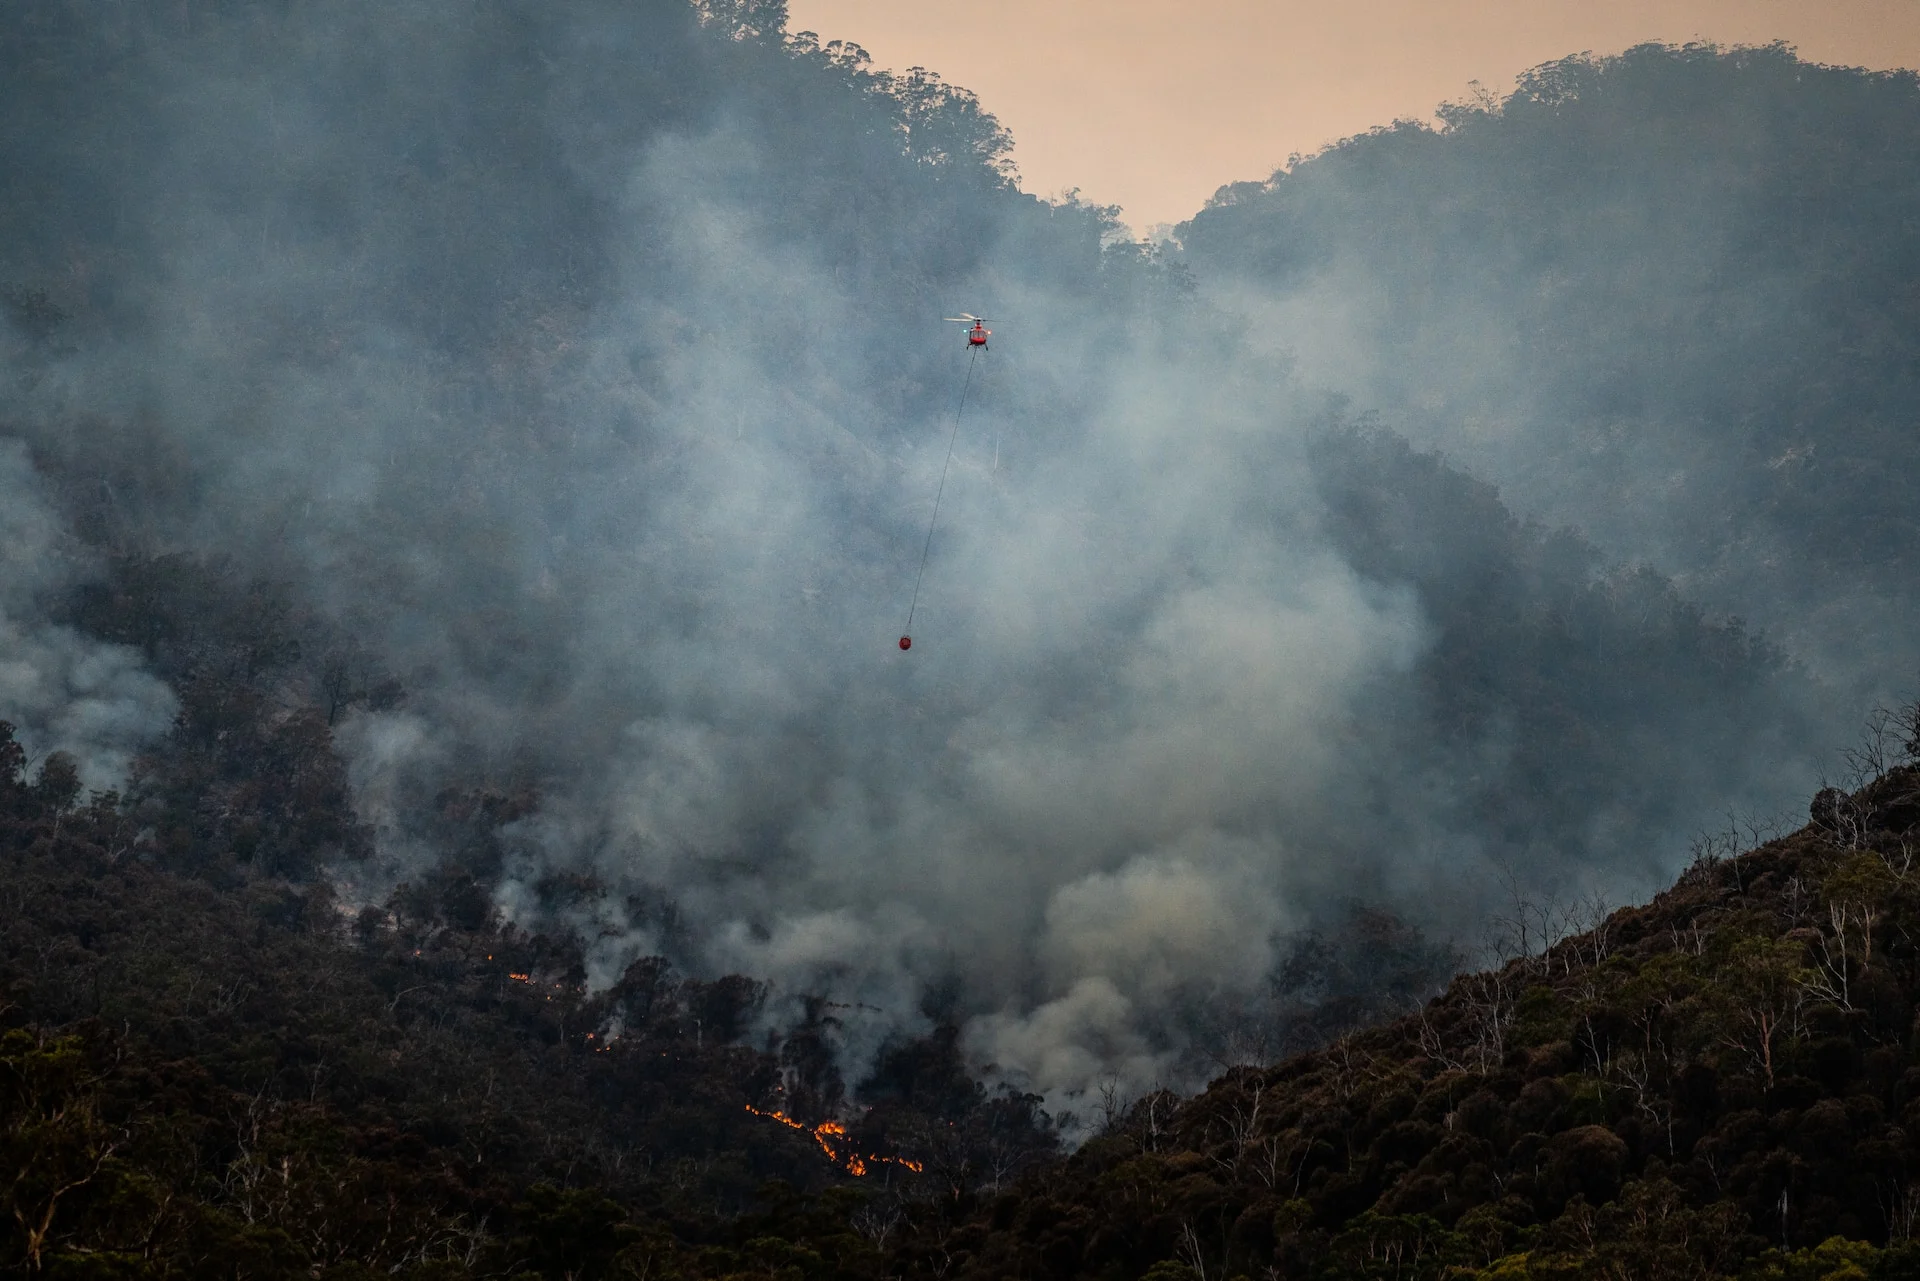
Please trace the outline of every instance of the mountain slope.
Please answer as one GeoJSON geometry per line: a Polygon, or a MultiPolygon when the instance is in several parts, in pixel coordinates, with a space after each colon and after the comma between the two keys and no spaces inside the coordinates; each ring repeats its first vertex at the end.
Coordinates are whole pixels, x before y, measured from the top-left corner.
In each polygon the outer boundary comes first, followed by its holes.
{"type": "MultiPolygon", "coordinates": [[[[1915,1275],[1916,1129],[1920,1074],[1913,1038],[1920,983],[1920,770],[1901,765],[1852,795],[1827,790],[1814,800],[1814,824],[1733,858],[1708,850],[1669,892],[1487,972],[1462,976],[1420,1013],[1270,1068],[1237,1068],[1193,1100],[1150,1096],[1066,1161],[911,1248],[908,1256],[933,1276],[933,1246],[957,1261],[955,1275],[986,1277],[1814,1277],[1915,1275]]],[[[1516,903],[1514,922],[1552,918],[1545,905],[1516,903]]],[[[1908,756],[1919,748],[1911,709],[1904,728],[1908,756]]]]}
{"type": "Polygon", "coordinates": [[[1318,380],[1345,390],[1392,425],[1496,484],[1528,516],[1581,528],[1613,557],[1653,562],[1702,603],[1751,618],[1833,680],[1879,682],[1917,665],[1908,593],[1917,551],[1911,425],[1920,402],[1913,334],[1920,331],[1920,269],[1909,230],[1920,202],[1920,85],[1911,71],[1877,73],[1807,64],[1785,49],[1642,46],[1613,57],[1576,56],[1532,70],[1506,100],[1451,105],[1438,131],[1405,123],[1351,139],[1259,182],[1228,186],[1180,232],[1202,291],[1242,310],[1318,380]]]}
{"type": "MultiPolygon", "coordinates": [[[[1911,1277],[1920,1063],[1912,1040],[1920,987],[1920,768],[1895,763],[1856,793],[1819,793],[1809,826],[1732,858],[1710,841],[1685,877],[1655,900],[1553,940],[1576,914],[1551,903],[1516,901],[1508,918],[1519,954],[1496,970],[1463,976],[1419,1012],[1271,1067],[1238,1067],[1188,1101],[1164,1092],[1111,1107],[1105,1131],[1062,1160],[1033,1098],[987,1096],[961,1069],[951,1029],[889,1053],[851,1112],[821,1045],[831,1010],[762,1053],[739,1043],[762,992],[748,981],[678,982],[655,960],[594,996],[581,991],[578,947],[473,919],[470,883],[401,891],[389,911],[342,917],[323,889],[181,877],[109,797],[77,808],[70,762],[55,756],[30,781],[9,738],[0,757],[5,874],[0,1124],[10,1267],[55,1276],[771,1276],[1145,1277],[1911,1277]],[[842,1129],[806,1130],[834,1114],[858,1118],[842,1129]]],[[[1915,755],[1920,714],[1909,708],[1879,740],[1882,763],[1915,755]]]]}
{"type": "Polygon", "coordinates": [[[10,727],[0,726],[0,1193],[10,1228],[0,1235],[0,1268],[37,1277],[168,1277],[603,1275],[621,1253],[645,1275],[648,1258],[700,1257],[701,1276],[744,1268],[758,1238],[795,1237],[838,1258],[844,1275],[879,1275],[877,1244],[850,1229],[846,1217],[910,1174],[930,1188],[968,1189],[1053,1153],[1057,1140],[1036,1099],[976,1087],[960,1066],[951,1033],[895,1046],[853,1131],[815,1128],[845,1113],[844,1092],[826,1043],[837,1020],[823,1004],[777,1038],[759,1035],[766,985],[739,976],[686,980],[658,957],[636,962],[613,986],[588,994],[578,941],[504,926],[469,877],[401,887],[388,909],[344,913],[327,886],[232,874],[139,826],[139,806],[102,796],[81,807],[69,758],[50,756],[29,782],[10,727]]]}

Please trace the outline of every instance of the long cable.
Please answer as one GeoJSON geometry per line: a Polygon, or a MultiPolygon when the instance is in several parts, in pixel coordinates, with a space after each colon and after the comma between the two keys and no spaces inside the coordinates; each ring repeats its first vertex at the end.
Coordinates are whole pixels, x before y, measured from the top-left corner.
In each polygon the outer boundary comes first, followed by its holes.
{"type": "Polygon", "coordinates": [[[945,483],[950,466],[959,427],[979,350],[976,346],[971,353],[967,374],[955,418],[930,520],[909,613],[903,635],[910,636],[912,619],[915,611],[933,536],[945,483]]]}

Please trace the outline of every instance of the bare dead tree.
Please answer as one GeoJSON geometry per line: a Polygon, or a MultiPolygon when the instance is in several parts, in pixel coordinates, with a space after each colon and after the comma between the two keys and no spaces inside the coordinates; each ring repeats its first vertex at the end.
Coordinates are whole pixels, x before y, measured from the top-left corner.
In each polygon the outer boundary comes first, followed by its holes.
{"type": "Polygon", "coordinates": [[[1190,1220],[1182,1220],[1181,1233],[1178,1244],[1178,1252],[1181,1258],[1194,1272],[1199,1281],[1209,1281],[1209,1273],[1206,1263],[1205,1253],[1196,1230],[1190,1220]]]}
{"type": "Polygon", "coordinates": [[[1356,1051],[1351,1033],[1339,1037],[1326,1051],[1326,1059],[1329,1069],[1329,1075],[1338,1097],[1343,1104],[1351,1100],[1360,1082],[1372,1075],[1372,1057],[1363,1051],[1356,1051]]]}
{"type": "Polygon", "coordinates": [[[1828,927],[1816,930],[1816,938],[1809,947],[1813,963],[1801,979],[1801,986],[1811,997],[1846,1011],[1852,1011],[1851,984],[1854,978],[1870,966],[1872,953],[1872,933],[1879,911],[1863,900],[1837,899],[1829,903],[1828,927]]]}
{"type": "Polygon", "coordinates": [[[1692,837],[1689,843],[1690,863],[1679,878],[1682,885],[1710,887],[1719,882],[1722,868],[1736,861],[1741,850],[1740,835],[1729,814],[1729,827],[1718,831],[1703,831],[1692,837]]]}
{"type": "Polygon", "coordinates": [[[1133,1101],[1130,1097],[1122,1093],[1117,1076],[1109,1075],[1101,1080],[1098,1087],[1099,1097],[1099,1108],[1102,1121],[1100,1134],[1112,1134],[1123,1121],[1133,1101]]]}
{"type": "Polygon", "coordinates": [[[1264,1082],[1255,1083],[1251,1098],[1237,1097],[1225,1113],[1210,1120],[1209,1129],[1215,1121],[1224,1127],[1229,1145],[1229,1156],[1223,1159],[1216,1157],[1214,1162],[1232,1174],[1237,1174],[1244,1159],[1257,1140],[1264,1096],[1264,1082]]]}
{"type": "Polygon", "coordinates": [[[1506,908],[1492,918],[1486,940],[1487,951],[1497,966],[1517,960],[1531,972],[1549,964],[1549,951],[1564,931],[1562,905],[1553,896],[1541,897],[1528,891],[1515,868],[1509,863],[1502,862],[1498,867],[1499,880],[1506,899],[1506,908]]]}
{"type": "Polygon", "coordinates": [[[1280,1133],[1264,1136],[1253,1158],[1252,1167],[1255,1175],[1267,1189],[1273,1190],[1281,1180],[1283,1165],[1282,1155],[1284,1148],[1283,1137],[1280,1133]]]}
{"type": "Polygon", "coordinates": [[[1920,843],[1912,832],[1904,832],[1877,846],[1875,851],[1896,883],[1902,885],[1914,869],[1915,858],[1920,855],[1920,843]]]}
{"type": "Polygon", "coordinates": [[[1423,1009],[1416,1035],[1420,1048],[1427,1057],[1449,1069],[1483,1074],[1496,1068],[1505,1056],[1505,1038],[1514,1018],[1515,984],[1510,970],[1504,969],[1461,977],[1450,995],[1459,1015],[1449,1033],[1444,1033],[1423,1009]]]}
{"type": "Polygon", "coordinates": [[[869,1201],[854,1211],[849,1220],[855,1231],[872,1243],[876,1250],[884,1250],[888,1241],[903,1220],[903,1210],[897,1202],[889,1198],[885,1200],[869,1201]]]}
{"type": "Polygon", "coordinates": [[[1891,712],[1891,725],[1898,737],[1898,761],[1902,764],[1920,763],[1920,699],[1905,703],[1891,712]]]}
{"type": "Polygon", "coordinates": [[[1674,1106],[1671,1096],[1665,1091],[1654,1089],[1652,1066],[1646,1057],[1636,1052],[1628,1051],[1617,1058],[1614,1065],[1621,1079],[1633,1094],[1637,1110],[1665,1134],[1671,1158],[1676,1152],[1674,1130],[1674,1106]]]}
{"type": "Polygon", "coordinates": [[[1798,1029],[1800,1012],[1806,995],[1803,972],[1787,956],[1791,943],[1757,943],[1740,956],[1729,978],[1736,1021],[1721,1035],[1721,1043],[1748,1056],[1761,1072],[1769,1089],[1775,1084],[1775,1051],[1784,1027],[1798,1029]]]}
{"type": "Polygon", "coordinates": [[[1858,787],[1835,787],[1823,779],[1810,807],[1810,817],[1814,826],[1819,829],[1830,843],[1844,850],[1857,850],[1866,847],[1871,827],[1871,808],[1854,794],[1858,787]]]}
{"type": "Polygon", "coordinates": [[[1136,1145],[1144,1152],[1158,1152],[1163,1141],[1170,1134],[1172,1117],[1178,1105],[1177,1096],[1164,1088],[1158,1088],[1137,1102],[1129,1114],[1129,1119],[1139,1121],[1134,1133],[1136,1145]]]}
{"type": "Polygon", "coordinates": [[[1703,927],[1700,922],[1704,913],[1690,918],[1684,928],[1677,923],[1670,923],[1669,930],[1675,952],[1695,956],[1703,955],[1708,941],[1711,936],[1711,930],[1703,927]]]}
{"type": "Polygon", "coordinates": [[[1599,891],[1589,891],[1570,905],[1563,917],[1567,933],[1564,949],[1567,971],[1570,975],[1576,965],[1582,970],[1596,969],[1612,952],[1612,904],[1599,891]]]}
{"type": "Polygon", "coordinates": [[[1912,1241],[1916,1225],[1920,1225],[1920,1187],[1904,1180],[1884,1189],[1877,1195],[1886,1223],[1890,1242],[1912,1241]]]}
{"type": "Polygon", "coordinates": [[[1739,817],[1738,821],[1745,849],[1755,849],[1781,837],[1789,831],[1788,819],[1780,815],[1761,815],[1749,813],[1739,817]]]}
{"type": "Polygon", "coordinates": [[[1785,923],[1789,930],[1806,925],[1810,920],[1813,907],[1818,897],[1817,889],[1800,876],[1796,875],[1788,878],[1782,889],[1781,900],[1785,923]]]}
{"type": "Polygon", "coordinates": [[[1901,713],[1884,707],[1877,707],[1868,715],[1857,742],[1841,751],[1841,757],[1847,768],[1845,776],[1847,791],[1856,790],[1881,778],[1910,755],[1908,748],[1911,738],[1901,713]]]}

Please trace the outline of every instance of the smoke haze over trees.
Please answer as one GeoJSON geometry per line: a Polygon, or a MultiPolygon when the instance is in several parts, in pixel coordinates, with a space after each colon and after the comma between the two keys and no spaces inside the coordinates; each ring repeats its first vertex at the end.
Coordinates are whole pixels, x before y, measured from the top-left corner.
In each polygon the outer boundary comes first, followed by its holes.
{"type": "Polygon", "coordinates": [[[1911,614],[1916,542],[1911,430],[1919,405],[1913,212],[1920,197],[1920,86],[1911,72],[1870,73],[1801,63],[1789,50],[1640,47],[1615,58],[1573,57],[1529,72],[1511,98],[1452,104],[1439,132],[1402,123],[1346,142],[1260,182],[1228,185],[1182,231],[1194,271],[1298,358],[1302,375],[1340,387],[1414,439],[1492,481],[1526,515],[1578,527],[1614,557],[1657,564],[1696,602],[1750,618],[1839,688],[1902,686],[1920,663],[1911,614]]]}
{"type": "Polygon", "coordinates": [[[1665,882],[1711,817],[1798,804],[1876,685],[1905,676],[1912,372],[1912,79],[1806,68],[1782,51],[1653,50],[1543,70],[1505,105],[1355,140],[1199,213],[1178,248],[1130,244],[1103,208],[1021,193],[1004,133],[977,100],[926,71],[882,74],[856,49],[786,33],[778,3],[232,3],[10,6],[0,21],[0,280],[7,298],[0,408],[0,707],[34,757],[67,750],[89,787],[121,786],[145,855],[217,880],[322,879],[352,909],[574,934],[584,987],[605,991],[654,954],[702,980],[738,973],[772,986],[737,1034],[755,1042],[805,1026],[849,1081],[939,1027],[974,1068],[1084,1114],[1103,1082],[1191,1084],[1232,1045],[1305,1044],[1327,1032],[1321,998],[1376,1017],[1445,978],[1447,940],[1473,950],[1502,883],[1637,896],[1665,882]],[[909,657],[894,650],[967,355],[939,318],[967,308],[996,318],[964,420],[909,657]],[[1425,932],[1384,976],[1344,962],[1294,981],[1377,909],[1425,932]]]}

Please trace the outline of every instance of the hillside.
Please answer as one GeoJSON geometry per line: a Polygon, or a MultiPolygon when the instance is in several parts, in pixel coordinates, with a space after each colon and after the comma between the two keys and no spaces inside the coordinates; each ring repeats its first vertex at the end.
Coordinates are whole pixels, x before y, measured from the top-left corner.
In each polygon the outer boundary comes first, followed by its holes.
{"type": "MultiPolygon", "coordinates": [[[[1681,881],[1652,901],[1485,972],[1462,976],[1419,1013],[1276,1066],[1234,1070],[1192,1101],[1151,1097],[1064,1163],[990,1206],[942,1245],[968,1251],[967,1276],[1635,1277],[1844,1277],[1920,1275],[1914,1225],[1915,1013],[1920,964],[1914,945],[1920,769],[1893,768],[1857,793],[1821,792],[1808,827],[1729,858],[1708,842],[1681,881]]],[[[1547,907],[1516,903],[1512,922],[1551,920],[1547,907]]],[[[1911,708],[1901,726],[1909,760],[1916,745],[1911,708]]]]}
{"type": "Polygon", "coordinates": [[[1807,66],[1785,50],[1648,49],[1542,67],[1513,96],[1353,140],[1220,197],[1167,246],[1127,242],[1112,209],[1022,192],[1005,130],[970,92],[788,29],[781,0],[132,0],[0,6],[0,1130],[0,1271],[71,1277],[1009,1278],[1892,1276],[1913,1272],[1907,1111],[1919,984],[1914,714],[1887,715],[1795,833],[1747,816],[1801,811],[1875,691],[1920,659],[1910,624],[1912,78],[1807,66]],[[973,355],[943,316],[992,315],[992,353],[973,355]]]}
{"type": "Polygon", "coordinates": [[[846,1093],[826,1044],[837,1012],[820,1002],[782,1036],[759,1036],[766,985],[740,976],[687,980],[658,957],[637,960],[611,988],[587,992],[579,942],[505,926],[469,877],[400,888],[387,908],[343,913],[327,886],[226,869],[141,825],[142,800],[103,795],[79,805],[69,758],[51,756],[28,782],[10,726],[0,728],[0,1187],[9,1228],[0,1235],[0,1269],[58,1277],[602,1276],[618,1251],[646,1277],[648,1253],[685,1260],[691,1275],[733,1275],[769,1249],[825,1249],[847,1275],[879,1275],[880,1253],[847,1218],[902,1178],[956,1195],[1052,1154],[1058,1143],[1036,1099],[974,1085],[958,1061],[950,1031],[896,1046],[864,1088],[869,1101],[850,1130],[824,1124],[846,1115],[846,1093]]]}
{"type": "Polygon", "coordinates": [[[29,780],[10,734],[0,742],[0,814],[5,815],[0,1183],[13,1224],[5,1266],[51,1276],[1032,1277],[1895,1277],[1916,1275],[1913,1012],[1920,1001],[1920,781],[1915,708],[1885,721],[1859,760],[1887,767],[1857,792],[1822,791],[1807,827],[1740,854],[1709,840],[1678,885],[1577,935],[1553,937],[1572,915],[1556,904],[1516,901],[1508,919],[1519,954],[1498,969],[1460,977],[1421,1011],[1273,1066],[1235,1068],[1198,1096],[1113,1100],[1104,1131],[1063,1159],[1035,1098],[990,1093],[968,1080],[949,1029],[893,1049],[851,1096],[821,1048],[831,1009],[758,1051],[748,1035],[762,990],[750,980],[682,981],[655,958],[589,995],[575,944],[514,930],[477,910],[470,882],[402,889],[385,910],[342,915],[324,887],[183,875],[110,795],[79,806],[69,760],[54,756],[29,780]]]}
{"type": "Polygon", "coordinates": [[[1919,549],[1909,428],[1920,402],[1913,337],[1920,329],[1913,240],[1902,232],[1920,199],[1920,83],[1913,74],[1810,65],[1788,49],[1645,45],[1615,56],[1575,55],[1530,71],[1503,101],[1486,95],[1442,108],[1438,129],[1404,122],[1344,141],[1260,181],[1228,185],[1179,232],[1203,294],[1240,313],[1311,375],[1515,497],[1529,517],[1580,528],[1612,557],[1647,561],[1675,577],[1688,596],[1764,627],[1831,681],[1876,683],[1920,665],[1907,590],[1919,549]]]}

